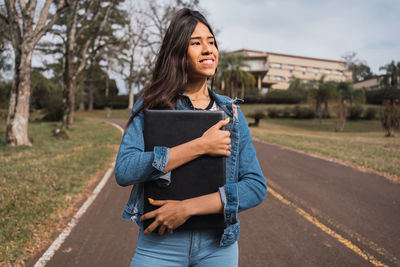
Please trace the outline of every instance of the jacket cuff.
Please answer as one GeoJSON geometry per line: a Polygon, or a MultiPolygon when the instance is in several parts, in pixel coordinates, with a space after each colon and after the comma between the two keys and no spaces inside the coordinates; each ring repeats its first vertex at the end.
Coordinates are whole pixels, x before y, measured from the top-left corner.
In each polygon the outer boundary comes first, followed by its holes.
{"type": "Polygon", "coordinates": [[[165,169],[168,163],[169,157],[169,148],[167,147],[155,146],[154,149],[154,159],[152,165],[153,167],[162,172],[166,174],[165,169]]]}
{"type": "Polygon", "coordinates": [[[238,203],[238,195],[237,184],[235,183],[233,184],[227,184],[224,186],[219,188],[219,190],[221,198],[224,208],[224,213],[225,223],[228,224],[234,224],[238,222],[237,217],[238,209],[237,211],[238,203]]]}

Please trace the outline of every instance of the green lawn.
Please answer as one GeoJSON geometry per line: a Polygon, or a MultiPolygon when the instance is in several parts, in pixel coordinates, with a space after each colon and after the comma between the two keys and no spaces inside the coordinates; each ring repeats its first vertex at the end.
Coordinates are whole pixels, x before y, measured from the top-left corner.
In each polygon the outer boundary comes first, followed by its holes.
{"type": "MultiPolygon", "coordinates": [[[[328,157],[333,158],[359,166],[373,169],[377,171],[400,176],[400,137],[390,138],[383,137],[385,134],[379,120],[369,120],[347,121],[343,132],[335,132],[332,120],[328,119],[324,120],[320,129],[317,119],[309,120],[279,119],[263,119],[258,128],[250,128],[253,136],[269,142],[293,148],[307,152],[328,157]]],[[[296,106],[290,105],[242,104],[241,108],[245,114],[249,114],[257,110],[272,107],[283,108],[296,106]]],[[[131,111],[125,110],[113,110],[110,117],[127,119],[131,111]]],[[[106,117],[105,111],[99,110],[90,114],[84,113],[81,115],[106,117]]],[[[364,105],[364,109],[378,106],[364,105]]],[[[249,117],[248,122],[253,121],[249,117]]]]}
{"type": "Polygon", "coordinates": [[[0,171],[0,266],[11,265],[9,266],[22,265],[33,252],[41,248],[50,240],[55,229],[63,229],[65,220],[73,214],[75,203],[90,193],[86,188],[97,181],[103,172],[113,160],[122,135],[119,130],[107,124],[98,121],[76,118],[74,128],[68,132],[69,140],[56,140],[52,135],[52,130],[56,127],[56,123],[42,122],[31,122],[29,126],[29,135],[33,142],[33,147],[7,147],[4,142],[5,130],[5,123],[0,121],[0,171]]]}
{"type": "Polygon", "coordinates": [[[264,119],[257,128],[251,128],[251,132],[253,136],[265,141],[332,158],[351,163],[359,166],[373,169],[377,171],[400,176],[400,137],[390,138],[384,137],[384,132],[379,121],[350,121],[346,123],[344,132],[334,132],[333,128],[333,124],[331,120],[324,120],[321,128],[318,128],[318,120],[269,119],[264,119]]]}

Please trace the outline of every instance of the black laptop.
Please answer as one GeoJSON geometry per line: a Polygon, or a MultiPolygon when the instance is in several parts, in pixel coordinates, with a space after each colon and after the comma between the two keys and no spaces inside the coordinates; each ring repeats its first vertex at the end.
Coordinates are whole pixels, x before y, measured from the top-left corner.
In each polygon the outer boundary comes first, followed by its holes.
{"type": "MultiPolygon", "coordinates": [[[[144,186],[144,212],[146,213],[159,208],[151,205],[148,200],[149,197],[156,200],[182,200],[216,192],[219,188],[225,184],[226,174],[226,158],[204,155],[171,171],[171,181],[169,185],[156,181],[146,182],[144,186]]],[[[144,133],[145,151],[153,151],[154,146],[174,147],[202,136],[204,132],[219,121],[224,119],[223,111],[169,110],[144,110],[144,133]]],[[[192,216],[182,225],[175,230],[224,229],[224,219],[223,214],[213,214],[211,215],[192,216]]],[[[143,221],[145,229],[154,221],[152,220],[143,221]]]]}

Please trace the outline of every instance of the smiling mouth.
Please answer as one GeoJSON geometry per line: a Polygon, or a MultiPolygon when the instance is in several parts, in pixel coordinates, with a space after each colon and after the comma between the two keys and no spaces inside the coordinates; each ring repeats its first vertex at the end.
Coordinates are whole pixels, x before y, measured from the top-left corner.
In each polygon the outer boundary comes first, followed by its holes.
{"type": "Polygon", "coordinates": [[[209,65],[207,64],[213,64],[214,62],[214,60],[212,59],[204,59],[199,61],[201,62],[200,63],[209,65]]]}

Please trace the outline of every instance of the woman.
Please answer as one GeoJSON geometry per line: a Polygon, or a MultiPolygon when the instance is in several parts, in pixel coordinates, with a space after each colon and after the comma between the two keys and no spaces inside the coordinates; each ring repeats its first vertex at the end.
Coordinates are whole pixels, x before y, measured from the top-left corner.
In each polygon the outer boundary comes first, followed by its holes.
{"type": "Polygon", "coordinates": [[[176,14],[167,31],[157,58],[152,80],[132,111],[127,130],[122,140],[116,161],[115,174],[118,184],[122,186],[135,185],[123,214],[123,218],[134,221],[141,227],[136,252],[130,266],[238,266],[238,248],[237,241],[239,234],[238,212],[256,206],[264,199],[266,192],[266,183],[259,165],[245,118],[237,104],[241,101],[218,95],[207,87],[207,79],[215,74],[218,62],[218,50],[214,35],[207,21],[199,12],[183,8],[176,14]],[[158,206],[158,210],[143,214],[143,183],[152,180],[168,181],[172,170],[204,154],[219,156],[226,156],[226,184],[214,193],[182,201],[165,201],[148,199],[152,205],[158,206]],[[152,152],[144,152],[143,129],[143,113],[145,109],[195,109],[224,110],[227,119],[219,122],[204,133],[201,137],[178,146],[170,148],[156,146],[152,152]],[[181,231],[173,231],[193,215],[215,214],[223,212],[225,224],[223,233],[217,230],[181,231]],[[154,218],[154,222],[144,230],[142,221],[154,218]],[[228,130],[221,130],[224,125],[228,130]],[[158,228],[158,233],[153,233],[158,228]]]}

